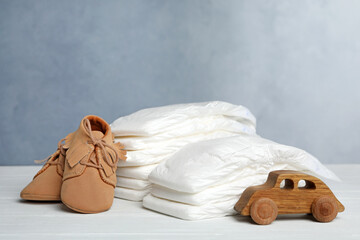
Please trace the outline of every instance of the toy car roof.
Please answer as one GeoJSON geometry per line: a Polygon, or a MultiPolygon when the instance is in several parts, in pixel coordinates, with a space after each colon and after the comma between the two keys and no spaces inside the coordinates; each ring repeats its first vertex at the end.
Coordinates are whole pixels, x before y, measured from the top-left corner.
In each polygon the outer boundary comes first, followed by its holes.
{"type": "Polygon", "coordinates": [[[277,177],[285,175],[294,175],[294,174],[298,175],[302,175],[312,177],[314,176],[301,172],[292,170],[275,170],[277,171],[273,171],[268,174],[274,176],[276,176],[277,177]]]}

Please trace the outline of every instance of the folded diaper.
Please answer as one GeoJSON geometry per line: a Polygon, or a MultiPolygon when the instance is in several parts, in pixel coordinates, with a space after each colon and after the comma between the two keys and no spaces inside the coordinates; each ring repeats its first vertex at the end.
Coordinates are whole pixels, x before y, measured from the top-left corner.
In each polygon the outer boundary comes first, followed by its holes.
{"type": "Polygon", "coordinates": [[[333,179],[337,179],[336,175],[329,170],[324,166],[314,157],[303,150],[297,148],[276,143],[258,136],[239,136],[204,141],[187,145],[166,161],[161,163],[153,170],[149,176],[149,180],[153,183],[182,192],[197,193],[209,187],[233,181],[240,178],[257,174],[267,174],[271,168],[280,169],[286,169],[289,165],[297,170],[310,171],[319,176],[333,179]]]}
{"type": "Polygon", "coordinates": [[[143,194],[136,191],[150,186],[150,182],[146,182],[150,173],[159,163],[167,160],[176,152],[184,146],[188,144],[205,140],[228,137],[243,134],[247,134],[254,135],[256,122],[254,116],[244,106],[239,106],[224,102],[215,101],[209,102],[173,105],[154,108],[144,109],[116,120],[111,125],[112,131],[115,137],[115,142],[121,142],[127,151],[127,161],[122,161],[118,163],[118,168],[116,174],[118,177],[118,183],[117,194],[114,196],[132,200],[137,199],[143,194]],[[124,194],[121,197],[120,192],[124,194]]]}
{"type": "Polygon", "coordinates": [[[195,206],[176,202],[158,198],[151,194],[147,194],[143,199],[143,206],[149,209],[172,216],[187,220],[198,220],[211,218],[218,217],[222,217],[226,215],[235,215],[237,212],[233,208],[238,199],[233,199],[226,201],[219,201],[214,203],[210,203],[199,206],[195,206]]]}
{"type": "Polygon", "coordinates": [[[179,149],[176,147],[170,146],[166,146],[164,147],[156,148],[141,150],[133,151],[135,150],[128,150],[127,153],[127,160],[125,161],[119,161],[118,163],[118,167],[135,166],[151,165],[152,164],[158,163],[165,160],[171,156],[179,149]]]}
{"type": "Polygon", "coordinates": [[[238,129],[236,122],[240,122],[255,130],[255,118],[248,109],[242,106],[219,101],[206,102],[183,104],[179,104],[160,107],[143,109],[132,114],[115,120],[111,125],[112,132],[116,136],[151,136],[158,135],[156,140],[164,138],[167,139],[179,136],[188,135],[200,132],[207,132],[213,129],[238,129]]]}
{"type": "Polygon", "coordinates": [[[158,164],[153,164],[151,165],[140,166],[132,167],[121,167],[116,170],[117,178],[117,186],[115,189],[115,197],[133,201],[142,201],[143,197],[150,192],[151,183],[147,180],[149,174],[158,164]]]}
{"type": "Polygon", "coordinates": [[[115,197],[133,201],[142,201],[145,195],[146,196],[150,191],[150,189],[139,190],[131,189],[120,187],[116,187],[115,190],[114,195],[115,197]]]}
{"type": "MultiPolygon", "coordinates": [[[[156,149],[160,148],[161,149],[168,146],[172,147],[174,149],[178,149],[183,146],[189,143],[212,139],[232,136],[242,134],[242,132],[236,132],[217,130],[212,130],[214,131],[200,133],[184,136],[179,137],[175,137],[170,139],[159,141],[152,141],[152,137],[134,137],[118,138],[114,138],[115,142],[121,142],[125,146],[126,150],[137,150],[152,149],[156,149]]],[[[255,135],[255,132],[251,133],[255,135]]]]}
{"type": "Polygon", "coordinates": [[[210,116],[205,118],[201,116],[184,121],[178,124],[174,124],[171,129],[156,135],[146,136],[136,136],[136,138],[133,136],[115,136],[123,143],[129,145],[133,143],[152,144],[156,143],[160,143],[170,139],[177,139],[180,137],[189,137],[200,134],[213,132],[214,130],[226,132],[241,133],[254,134],[255,130],[254,123],[243,123],[240,121],[235,120],[226,116],[220,116],[216,115],[214,116],[210,116]],[[177,126],[181,123],[182,127],[177,126]]]}
{"type": "Polygon", "coordinates": [[[125,167],[117,168],[116,173],[116,174],[118,177],[122,177],[133,178],[143,180],[147,180],[150,173],[157,165],[158,164],[153,164],[151,165],[140,166],[132,167],[125,167]]]}
{"type": "Polygon", "coordinates": [[[224,184],[211,187],[199,192],[195,193],[180,192],[172,189],[167,188],[154,184],[152,186],[151,192],[153,196],[165,199],[183,203],[193,205],[198,205],[198,206],[206,204],[210,202],[216,202],[222,200],[226,201],[238,196],[249,186],[254,185],[259,185],[263,183],[267,178],[267,174],[257,174],[259,175],[245,177],[235,181],[224,184]]]}
{"type": "Polygon", "coordinates": [[[149,175],[149,180],[153,183],[151,194],[144,198],[143,206],[179,218],[192,220],[224,216],[234,214],[233,207],[246,187],[263,183],[270,171],[285,169],[302,171],[319,176],[337,180],[336,175],[329,170],[310,154],[300,149],[276,143],[258,136],[238,136],[199,142],[187,145],[176,153],[165,162],[160,163],[149,175]]]}
{"type": "Polygon", "coordinates": [[[115,138],[115,142],[120,142],[125,145],[127,149],[131,148],[127,153],[127,161],[119,161],[118,166],[139,166],[158,163],[163,161],[167,159],[171,156],[178,150],[182,147],[190,143],[219,138],[228,137],[232,136],[239,135],[239,133],[235,133],[219,131],[214,132],[205,134],[198,134],[194,136],[190,136],[185,138],[181,138],[165,141],[161,143],[151,144],[147,144],[147,146],[140,147],[141,142],[133,144],[115,138]],[[138,145],[141,150],[134,150],[134,145],[138,145]],[[143,147],[146,149],[141,149],[143,147]]]}
{"type": "Polygon", "coordinates": [[[136,179],[132,178],[121,177],[117,177],[117,187],[122,187],[137,190],[142,190],[147,189],[149,188],[151,184],[149,181],[145,180],[136,179]]]}

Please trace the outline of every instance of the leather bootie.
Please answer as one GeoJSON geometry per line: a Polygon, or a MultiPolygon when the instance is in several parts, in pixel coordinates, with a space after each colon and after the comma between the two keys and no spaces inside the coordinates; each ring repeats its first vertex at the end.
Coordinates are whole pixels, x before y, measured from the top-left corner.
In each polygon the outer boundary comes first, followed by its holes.
{"type": "Polygon", "coordinates": [[[116,185],[116,171],[118,159],[125,160],[125,152],[121,144],[114,144],[113,137],[109,124],[99,117],[90,115],[85,117],[81,122],[79,127],[72,137],[66,154],[63,178],[63,183],[61,189],[61,200],[66,206],[75,211],[85,213],[96,213],[106,211],[112,206],[114,195],[114,189],[116,185]]]}
{"type": "Polygon", "coordinates": [[[32,181],[21,191],[20,196],[21,198],[26,200],[43,201],[60,201],[60,195],[64,168],[64,164],[66,152],[69,143],[72,136],[71,132],[67,137],[63,139],[58,143],[58,147],[56,151],[46,159],[34,162],[46,162],[42,168],[38,172],[34,177],[32,181]],[[65,144],[61,143],[65,141],[65,144]]]}

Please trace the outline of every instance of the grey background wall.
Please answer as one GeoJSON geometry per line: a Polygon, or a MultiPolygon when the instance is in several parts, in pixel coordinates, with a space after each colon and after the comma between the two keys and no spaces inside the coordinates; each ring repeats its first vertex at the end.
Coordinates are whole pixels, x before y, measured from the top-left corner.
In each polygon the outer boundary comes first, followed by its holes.
{"type": "Polygon", "coordinates": [[[57,141],[68,133],[76,129],[82,117],[87,114],[100,115],[109,122],[143,108],[178,103],[215,100],[222,100],[247,106],[258,119],[258,134],[273,140],[305,149],[325,163],[359,163],[360,135],[360,1],[174,1],[137,0],[133,1],[22,1],[0,0],[0,114],[0,165],[33,164],[33,160],[44,158],[55,150],[57,141]]]}

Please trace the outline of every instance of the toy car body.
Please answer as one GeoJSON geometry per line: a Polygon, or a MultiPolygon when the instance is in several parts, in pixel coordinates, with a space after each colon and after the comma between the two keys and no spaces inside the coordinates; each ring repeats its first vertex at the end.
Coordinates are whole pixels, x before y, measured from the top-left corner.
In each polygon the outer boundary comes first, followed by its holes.
{"type": "Polygon", "coordinates": [[[245,216],[251,216],[256,223],[264,225],[269,224],[276,218],[278,214],[311,213],[319,222],[327,222],[331,221],[336,217],[338,212],[344,211],[344,207],[336,198],[330,189],[319,179],[313,176],[296,171],[284,170],[270,172],[267,181],[262,185],[248,187],[243,193],[241,197],[234,207],[236,211],[245,216]],[[304,183],[304,186],[299,186],[299,182],[304,183]]]}

